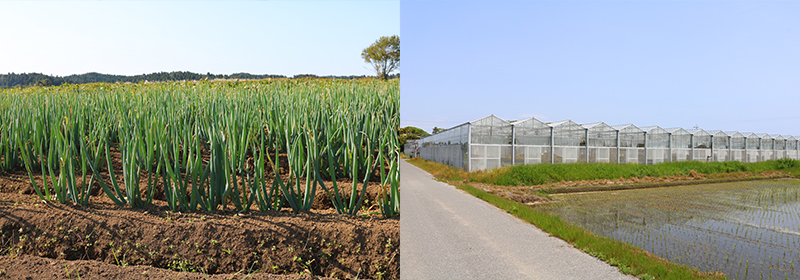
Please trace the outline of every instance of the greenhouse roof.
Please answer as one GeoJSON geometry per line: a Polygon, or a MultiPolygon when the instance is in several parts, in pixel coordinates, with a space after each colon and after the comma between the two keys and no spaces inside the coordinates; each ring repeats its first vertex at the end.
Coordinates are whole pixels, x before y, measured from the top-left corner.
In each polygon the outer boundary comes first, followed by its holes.
{"type": "Polygon", "coordinates": [[[733,137],[740,137],[744,137],[744,134],[742,133],[737,132],[739,131],[724,131],[725,133],[726,134],[733,137]],[[738,136],[737,135],[738,133],[738,136]]]}
{"type": "Polygon", "coordinates": [[[545,123],[533,117],[529,118],[512,122],[510,123],[515,126],[534,127],[543,127],[547,126],[545,123]]]}
{"type": "Polygon", "coordinates": [[[623,124],[621,125],[613,125],[612,127],[617,130],[620,131],[625,130],[629,130],[629,133],[632,129],[635,132],[643,132],[645,131],[636,126],[632,124],[623,124]]]}
{"type": "Polygon", "coordinates": [[[690,129],[692,130],[687,130],[690,134],[700,136],[706,136],[710,135],[708,132],[702,129],[690,129]]]}
{"type": "Polygon", "coordinates": [[[682,128],[678,127],[674,127],[670,128],[663,128],[670,133],[675,134],[688,134],[690,133],[686,130],[682,128]]]}
{"type": "Polygon", "coordinates": [[[729,136],[729,135],[721,130],[708,130],[710,131],[705,131],[709,134],[715,136],[729,136]]]}
{"type": "Polygon", "coordinates": [[[553,122],[547,123],[545,124],[551,127],[558,127],[564,125],[579,125],[571,120],[565,120],[563,121],[553,122]]]}
{"type": "Polygon", "coordinates": [[[611,126],[603,122],[593,122],[595,123],[581,124],[582,128],[591,129],[597,128],[604,127],[612,128],[611,126]]]}
{"type": "Polygon", "coordinates": [[[644,126],[639,128],[641,129],[649,134],[653,133],[654,134],[663,134],[670,133],[670,132],[661,127],[656,125],[651,125],[653,126],[644,126]]]}
{"type": "Polygon", "coordinates": [[[759,133],[755,135],[759,138],[765,139],[766,138],[770,138],[770,139],[772,138],[769,134],[765,133],[759,133]]]}
{"type": "Polygon", "coordinates": [[[502,126],[511,125],[511,123],[497,117],[492,114],[486,117],[485,117],[469,122],[469,124],[475,125],[496,126],[502,126]]]}

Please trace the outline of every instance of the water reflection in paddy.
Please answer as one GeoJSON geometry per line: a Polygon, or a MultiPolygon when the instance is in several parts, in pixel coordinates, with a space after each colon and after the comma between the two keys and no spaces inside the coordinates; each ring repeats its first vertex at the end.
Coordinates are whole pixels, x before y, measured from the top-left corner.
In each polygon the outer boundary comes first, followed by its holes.
{"type": "Polygon", "coordinates": [[[800,180],[766,180],[620,191],[556,195],[555,199],[563,202],[538,207],[556,214],[568,222],[579,225],[597,234],[619,240],[638,247],[671,261],[696,267],[704,271],[721,271],[732,279],[800,279],[800,249],[800,180]]]}

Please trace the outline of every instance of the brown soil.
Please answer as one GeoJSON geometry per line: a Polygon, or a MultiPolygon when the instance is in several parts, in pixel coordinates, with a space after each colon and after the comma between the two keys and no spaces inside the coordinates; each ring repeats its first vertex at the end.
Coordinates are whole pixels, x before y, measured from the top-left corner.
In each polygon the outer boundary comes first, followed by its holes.
{"type": "MultiPolygon", "coordinates": [[[[42,202],[35,193],[24,168],[0,173],[0,279],[78,279],[129,279],[239,279],[245,277],[256,279],[309,279],[311,275],[347,279],[399,279],[399,217],[384,219],[380,215],[356,216],[335,214],[329,196],[318,189],[313,211],[295,214],[290,210],[259,212],[253,207],[248,212],[236,213],[232,208],[211,212],[177,213],[169,211],[166,202],[156,197],[153,204],[143,209],[116,206],[95,184],[88,206],[42,202]]],[[[361,214],[377,211],[375,199],[380,189],[380,183],[369,181],[366,193],[369,200],[361,214]]],[[[337,180],[339,187],[351,188],[353,183],[346,180],[337,180]]],[[[33,179],[41,185],[42,179],[40,174],[33,179]]]]}
{"type": "Polygon", "coordinates": [[[769,171],[758,174],[754,174],[747,172],[742,172],[718,174],[701,174],[692,170],[689,175],[682,175],[658,177],[631,178],[627,179],[621,178],[615,180],[599,179],[593,180],[567,181],[531,186],[503,186],[475,183],[470,184],[486,191],[517,202],[529,204],[549,203],[550,200],[539,195],[540,192],[547,194],[602,191],[649,188],[701,184],[713,182],[725,182],[768,179],[792,177],[788,174],[780,171],[769,171]]]}
{"type": "Polygon", "coordinates": [[[282,275],[262,273],[250,273],[244,272],[212,275],[194,272],[182,272],[145,266],[130,266],[122,268],[114,265],[92,260],[58,260],[25,255],[15,257],[7,256],[0,256],[0,279],[24,279],[28,280],[43,279],[119,279],[123,280],[136,279],[184,279],[189,280],[220,279],[253,279],[286,280],[309,279],[337,279],[328,277],[317,277],[305,275],[282,275]]]}

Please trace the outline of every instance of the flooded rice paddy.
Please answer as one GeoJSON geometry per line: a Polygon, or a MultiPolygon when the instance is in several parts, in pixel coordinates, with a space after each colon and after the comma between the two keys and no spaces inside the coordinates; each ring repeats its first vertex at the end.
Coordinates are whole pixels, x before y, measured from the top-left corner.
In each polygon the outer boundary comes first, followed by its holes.
{"type": "Polygon", "coordinates": [[[800,180],[766,180],[755,181],[617,191],[557,195],[553,198],[564,202],[539,206],[545,210],[559,216],[564,220],[583,227],[596,234],[619,240],[638,247],[671,261],[695,267],[703,271],[720,271],[732,279],[800,279],[800,180]]]}

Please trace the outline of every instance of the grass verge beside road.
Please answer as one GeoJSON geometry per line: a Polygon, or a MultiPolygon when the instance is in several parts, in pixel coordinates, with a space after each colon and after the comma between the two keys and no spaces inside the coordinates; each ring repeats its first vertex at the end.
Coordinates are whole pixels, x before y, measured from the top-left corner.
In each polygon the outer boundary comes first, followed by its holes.
{"type": "Polygon", "coordinates": [[[689,175],[694,171],[700,174],[710,175],[741,172],[756,174],[768,171],[777,171],[794,172],[796,177],[800,172],[800,161],[789,159],[782,159],[751,163],[744,163],[736,161],[722,162],[706,162],[692,161],[668,162],[650,165],[602,163],[541,164],[512,166],[485,171],[468,172],[470,181],[503,186],[538,185],[561,181],[571,181],[605,179],[622,179],[685,175],[689,175]]]}

